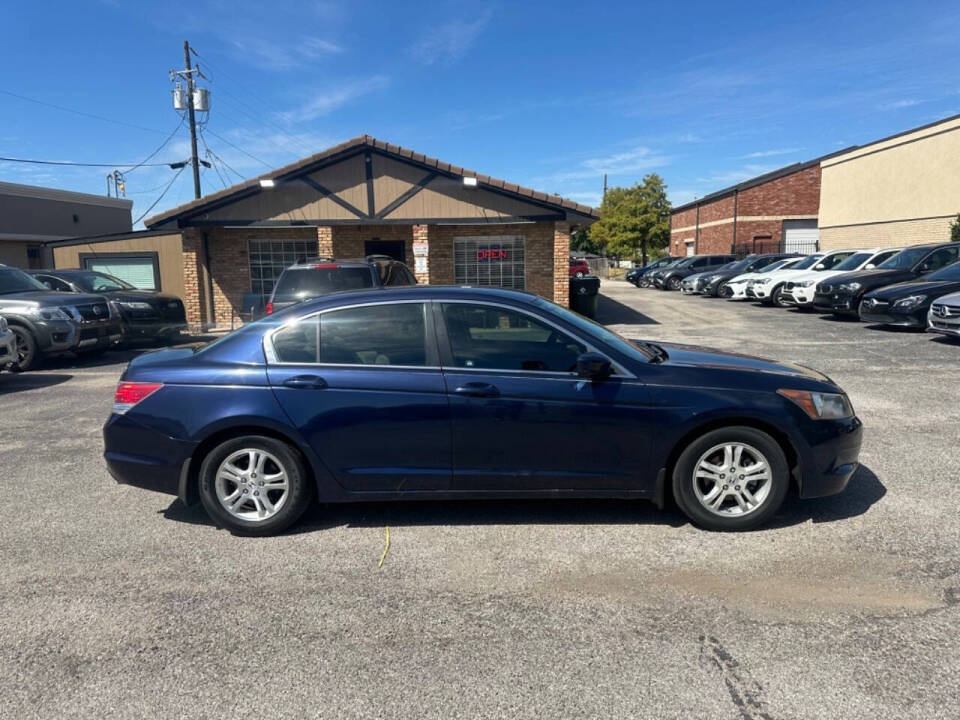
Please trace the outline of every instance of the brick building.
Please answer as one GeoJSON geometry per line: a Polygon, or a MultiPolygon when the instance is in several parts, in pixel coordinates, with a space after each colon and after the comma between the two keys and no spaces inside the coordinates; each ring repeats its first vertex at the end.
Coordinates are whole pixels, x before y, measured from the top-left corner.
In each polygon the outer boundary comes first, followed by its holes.
{"type": "MultiPolygon", "coordinates": [[[[384,253],[406,262],[421,283],[492,285],[526,290],[567,305],[570,231],[594,222],[598,216],[591,207],[482,175],[364,135],[295,163],[147,219],[148,233],[118,238],[99,238],[88,246],[102,258],[138,255],[169,267],[171,235],[180,251],[175,259],[183,278],[171,282],[182,292],[191,326],[232,326],[242,321],[244,295],[252,292],[268,297],[281,270],[305,256],[352,258],[384,253]],[[165,249],[152,252],[141,247],[150,232],[165,249]]],[[[57,266],[77,262],[77,244],[54,249],[57,266]]]]}
{"type": "Polygon", "coordinates": [[[676,256],[701,254],[791,251],[806,252],[817,249],[822,157],[807,162],[795,164],[718,191],[674,209],[671,215],[670,254],[676,256]]]}

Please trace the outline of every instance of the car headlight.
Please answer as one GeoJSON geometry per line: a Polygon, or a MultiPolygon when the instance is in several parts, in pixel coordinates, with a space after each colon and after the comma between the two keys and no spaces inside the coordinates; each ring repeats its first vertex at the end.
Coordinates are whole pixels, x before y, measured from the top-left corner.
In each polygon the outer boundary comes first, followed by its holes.
{"type": "Polygon", "coordinates": [[[24,312],[31,317],[44,320],[54,320],[69,321],[73,319],[69,313],[68,308],[33,308],[24,312]]]}
{"type": "Polygon", "coordinates": [[[793,283],[795,287],[799,287],[804,288],[809,287],[815,283],[813,280],[803,281],[793,283]]]}
{"type": "Polygon", "coordinates": [[[768,284],[772,282],[772,278],[765,278],[752,281],[755,284],[763,285],[768,284]]]}
{"type": "Polygon", "coordinates": [[[849,292],[854,293],[858,291],[862,288],[862,284],[858,282],[852,282],[848,283],[844,283],[839,285],[839,289],[849,292]]]}
{"type": "Polygon", "coordinates": [[[913,309],[919,307],[927,299],[927,295],[919,294],[917,295],[913,295],[897,300],[893,305],[893,307],[903,309],[913,309]]]}
{"type": "Polygon", "coordinates": [[[152,307],[149,303],[136,301],[132,301],[130,302],[123,302],[119,303],[122,307],[133,310],[143,310],[148,311],[152,309],[152,307]]]}
{"type": "Polygon", "coordinates": [[[798,405],[811,419],[843,419],[853,417],[854,413],[852,405],[846,395],[842,393],[827,393],[787,389],[778,389],[777,393],[798,405]]]}

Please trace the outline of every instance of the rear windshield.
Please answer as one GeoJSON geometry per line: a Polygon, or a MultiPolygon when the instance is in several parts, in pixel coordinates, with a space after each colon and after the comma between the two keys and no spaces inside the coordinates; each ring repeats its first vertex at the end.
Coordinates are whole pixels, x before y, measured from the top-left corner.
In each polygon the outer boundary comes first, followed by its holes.
{"type": "Polygon", "coordinates": [[[374,279],[370,267],[314,268],[288,269],[283,272],[275,287],[274,298],[301,299],[349,290],[356,290],[374,287],[374,279]]]}

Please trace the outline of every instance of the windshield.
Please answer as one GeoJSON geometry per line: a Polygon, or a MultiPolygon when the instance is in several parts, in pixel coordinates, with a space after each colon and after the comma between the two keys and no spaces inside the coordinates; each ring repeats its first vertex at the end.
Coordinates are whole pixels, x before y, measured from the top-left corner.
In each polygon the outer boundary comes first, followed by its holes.
{"type": "Polygon", "coordinates": [[[928,275],[925,279],[930,280],[960,281],[960,262],[948,266],[928,275]]]}
{"type": "Polygon", "coordinates": [[[123,290],[132,290],[137,288],[122,280],[113,276],[97,272],[92,272],[72,276],[73,281],[83,290],[87,292],[105,292],[123,290]]]}
{"type": "Polygon", "coordinates": [[[346,267],[288,269],[283,272],[274,291],[274,300],[287,299],[303,299],[348,290],[354,290],[374,287],[373,275],[369,267],[346,267]]]}
{"type": "Polygon", "coordinates": [[[756,271],[758,273],[767,273],[779,269],[784,266],[790,264],[794,264],[798,261],[789,259],[783,259],[775,262],[756,271]]]}
{"type": "Polygon", "coordinates": [[[0,268],[0,294],[6,294],[22,292],[39,291],[45,291],[49,292],[49,289],[39,281],[26,273],[14,268],[0,268]]]}
{"type": "Polygon", "coordinates": [[[816,255],[809,255],[789,269],[799,270],[808,269],[818,262],[824,255],[818,254],[816,255]]]}
{"type": "Polygon", "coordinates": [[[645,351],[626,338],[596,322],[540,297],[536,297],[532,300],[538,307],[551,313],[589,335],[615,348],[626,356],[639,361],[648,362],[653,358],[653,354],[645,351]]]}
{"type": "Polygon", "coordinates": [[[911,268],[931,251],[930,247],[920,247],[903,250],[878,266],[879,269],[907,269],[911,268]]]}
{"type": "Polygon", "coordinates": [[[734,271],[743,271],[749,266],[753,259],[745,259],[731,263],[724,268],[725,270],[734,271]]]}
{"type": "Polygon", "coordinates": [[[859,253],[855,253],[836,265],[832,270],[841,271],[848,271],[857,269],[875,254],[871,252],[861,252],[859,253]]]}

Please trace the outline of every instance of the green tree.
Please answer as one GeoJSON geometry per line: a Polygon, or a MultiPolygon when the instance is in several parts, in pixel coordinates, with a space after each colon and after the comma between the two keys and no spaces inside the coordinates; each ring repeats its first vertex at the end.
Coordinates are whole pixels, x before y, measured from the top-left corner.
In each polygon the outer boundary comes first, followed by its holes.
{"type": "Polygon", "coordinates": [[[610,253],[635,260],[639,257],[644,265],[652,251],[661,250],[669,245],[671,205],[666,194],[666,185],[658,174],[647,174],[642,182],[628,188],[615,187],[608,190],[600,207],[601,219],[590,227],[590,240],[610,253]]]}
{"type": "Polygon", "coordinates": [[[598,246],[596,242],[591,237],[589,227],[576,230],[572,235],[570,245],[571,250],[595,254],[600,254],[602,248],[598,246]]]}
{"type": "Polygon", "coordinates": [[[950,240],[953,242],[960,242],[960,213],[958,213],[957,217],[953,220],[950,226],[950,240]]]}

